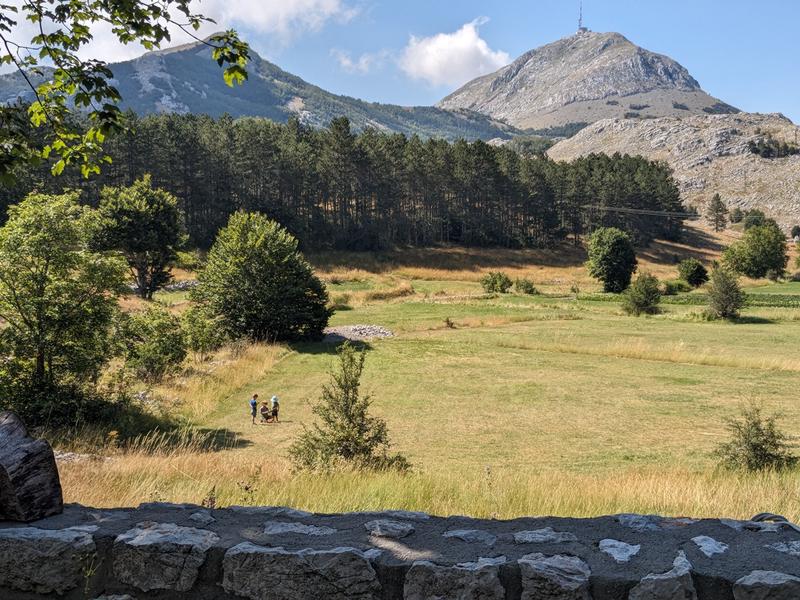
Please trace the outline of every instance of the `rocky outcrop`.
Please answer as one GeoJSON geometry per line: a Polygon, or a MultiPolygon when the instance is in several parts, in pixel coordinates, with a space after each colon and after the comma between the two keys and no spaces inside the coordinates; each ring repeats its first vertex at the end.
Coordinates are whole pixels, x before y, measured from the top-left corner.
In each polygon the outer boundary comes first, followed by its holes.
{"type": "Polygon", "coordinates": [[[473,80],[441,101],[438,106],[447,109],[468,109],[500,119],[518,127],[539,129],[557,127],[580,122],[591,123],[604,119],[634,114],[639,118],[690,115],[706,112],[738,112],[734,108],[706,94],[686,69],[669,57],[653,53],[637,46],[618,33],[598,33],[586,31],[551,43],[522,55],[511,64],[492,74],[473,80]]]}
{"type": "Polygon", "coordinates": [[[60,513],[63,507],[62,493],[54,454],[48,442],[29,437],[23,423],[14,413],[0,411],[0,520],[11,520],[27,522],[60,513]]]}
{"type": "Polygon", "coordinates": [[[704,213],[706,204],[715,193],[720,193],[729,208],[739,207],[744,210],[759,208],[774,218],[787,229],[800,222],[800,155],[768,159],[759,157],[750,151],[748,144],[770,136],[776,140],[791,143],[800,142],[800,129],[784,116],[740,113],[733,115],[712,115],[644,120],[619,119],[599,121],[551,148],[547,155],[556,160],[567,161],[593,153],[641,155],[652,160],[666,161],[671,167],[684,199],[704,213]]]}
{"type": "Polygon", "coordinates": [[[528,518],[505,521],[437,517],[404,511],[320,515],[278,507],[235,507],[211,510],[197,506],[150,503],[135,509],[100,510],[68,505],[63,513],[28,525],[0,521],[0,598],[7,600],[63,599],[278,600],[755,600],[800,598],[800,564],[794,551],[800,546],[800,533],[791,524],[711,520],[674,519],[643,515],[620,515],[590,519],[528,518]]]}

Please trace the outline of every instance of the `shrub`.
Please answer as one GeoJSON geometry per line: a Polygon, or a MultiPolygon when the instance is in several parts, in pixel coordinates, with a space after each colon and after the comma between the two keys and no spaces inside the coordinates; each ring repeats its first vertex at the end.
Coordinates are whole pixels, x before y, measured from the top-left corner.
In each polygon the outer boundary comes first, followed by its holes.
{"type": "Polygon", "coordinates": [[[380,470],[396,469],[404,472],[411,467],[406,458],[399,454],[389,455],[390,446],[386,421],[368,414],[371,403],[369,396],[360,396],[360,381],[365,362],[365,352],[357,350],[347,342],[338,350],[338,368],[330,374],[330,382],[323,387],[321,400],[312,407],[312,412],[319,418],[319,422],[304,430],[300,437],[293,443],[289,450],[290,456],[297,467],[302,469],[325,470],[341,466],[380,470]]]}
{"type": "Polygon", "coordinates": [[[655,276],[647,273],[641,273],[624,294],[622,305],[624,311],[629,314],[636,316],[643,314],[656,314],[661,297],[661,293],[658,280],[655,276]]]}
{"type": "Polygon", "coordinates": [[[125,365],[143,379],[150,382],[159,381],[165,375],[180,366],[187,354],[186,339],[179,319],[162,308],[152,307],[144,311],[125,317],[122,323],[120,337],[125,348],[125,365]]]}
{"type": "Polygon", "coordinates": [[[668,280],[663,282],[662,294],[666,296],[673,296],[682,293],[690,292],[693,288],[689,283],[682,279],[668,280]]]}
{"type": "Polygon", "coordinates": [[[679,278],[693,287],[699,287],[708,282],[709,278],[708,272],[705,266],[698,260],[693,258],[689,258],[680,262],[678,266],[678,270],[679,278]]]}
{"type": "Polygon", "coordinates": [[[200,361],[204,361],[213,352],[222,347],[228,339],[218,318],[214,317],[204,305],[197,305],[186,310],[182,316],[182,326],[185,337],[186,345],[189,350],[195,353],[200,361]]]}
{"type": "Polygon", "coordinates": [[[733,244],[724,252],[723,257],[726,264],[737,273],[756,279],[765,277],[771,273],[774,280],[779,279],[785,271],[788,262],[787,243],[784,233],[775,225],[769,224],[754,227],[747,229],[741,239],[733,244]]]}
{"type": "Polygon", "coordinates": [[[798,458],[792,453],[794,445],[788,436],[779,429],[777,423],[778,415],[764,415],[761,406],[752,405],[741,410],[741,419],[728,419],[726,425],[731,434],[731,440],[720,445],[716,452],[723,466],[730,469],[751,471],[780,470],[796,466],[798,458]]]}
{"type": "Polygon", "coordinates": [[[765,225],[767,221],[767,217],[763,211],[757,209],[753,209],[744,214],[742,221],[744,230],[747,230],[753,227],[765,225]]]}
{"type": "Polygon", "coordinates": [[[673,101],[673,108],[677,110],[681,110],[688,111],[689,107],[685,104],[673,101]]]}
{"type": "Polygon", "coordinates": [[[600,228],[593,233],[589,240],[587,267],[591,276],[603,282],[605,292],[619,293],[625,290],[630,284],[632,276],[636,269],[637,263],[632,242],[628,234],[616,228],[600,228]]]}
{"type": "Polygon", "coordinates": [[[195,249],[196,250],[184,251],[179,251],[176,258],[175,265],[178,268],[193,272],[196,272],[200,270],[204,267],[206,260],[205,254],[199,250],[195,249]]]}
{"type": "Polygon", "coordinates": [[[735,208],[731,210],[729,217],[729,221],[734,224],[742,222],[745,216],[745,214],[739,207],[735,207],[735,208]]]}
{"type": "Polygon", "coordinates": [[[791,238],[794,239],[800,237],[800,225],[794,225],[791,230],[791,238]]]}
{"type": "Polygon", "coordinates": [[[737,318],[745,300],[745,294],[741,289],[735,275],[722,267],[717,267],[712,271],[708,293],[709,305],[708,310],[710,315],[716,318],[733,319],[737,318]]]}
{"type": "Polygon", "coordinates": [[[199,285],[193,291],[193,298],[207,304],[212,314],[219,317],[227,333],[233,338],[248,338],[259,341],[270,340],[319,339],[332,311],[327,307],[328,295],[324,285],[314,273],[310,265],[297,250],[297,240],[277,223],[258,213],[237,212],[231,216],[228,225],[220,231],[209,253],[206,268],[198,275],[199,285]]]}
{"type": "Polygon", "coordinates": [[[518,278],[515,282],[515,289],[517,293],[528,295],[536,295],[539,293],[533,282],[526,278],[518,278]]]}
{"type": "Polygon", "coordinates": [[[512,281],[504,272],[490,272],[481,279],[481,285],[486,293],[507,293],[512,285],[512,281]]]}

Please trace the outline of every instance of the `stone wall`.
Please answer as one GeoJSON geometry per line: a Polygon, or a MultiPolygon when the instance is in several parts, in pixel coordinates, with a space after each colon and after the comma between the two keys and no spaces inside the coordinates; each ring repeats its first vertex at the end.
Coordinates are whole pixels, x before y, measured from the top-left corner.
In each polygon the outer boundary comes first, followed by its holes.
{"type": "Polygon", "coordinates": [[[136,509],[101,510],[72,505],[61,515],[30,524],[0,523],[0,600],[48,598],[122,599],[383,600],[612,600],[755,600],[800,599],[800,532],[788,524],[713,520],[668,519],[653,516],[621,515],[593,519],[527,518],[505,521],[478,520],[462,517],[437,518],[421,513],[398,511],[317,516],[292,509],[234,507],[212,511],[189,505],[145,504],[136,509]]]}

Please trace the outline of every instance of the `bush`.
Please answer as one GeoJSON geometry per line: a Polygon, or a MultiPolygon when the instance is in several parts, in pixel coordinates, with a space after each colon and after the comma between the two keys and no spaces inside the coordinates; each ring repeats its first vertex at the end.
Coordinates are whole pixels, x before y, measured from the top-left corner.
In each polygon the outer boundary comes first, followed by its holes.
{"type": "Polygon", "coordinates": [[[261,214],[238,212],[231,216],[228,225],[220,231],[209,253],[206,268],[198,275],[199,286],[193,290],[192,297],[207,304],[212,314],[218,317],[231,338],[248,338],[259,341],[274,340],[320,339],[331,313],[326,288],[297,248],[297,240],[278,224],[261,214]]]}
{"type": "Polygon", "coordinates": [[[290,456],[298,469],[327,470],[338,467],[383,470],[393,469],[404,471],[411,467],[406,458],[399,454],[389,455],[390,446],[386,421],[368,414],[371,403],[369,396],[360,396],[360,381],[365,361],[365,352],[360,352],[347,342],[338,350],[338,368],[330,374],[330,382],[323,387],[321,400],[312,407],[312,411],[321,421],[305,429],[289,450],[290,456]]]}
{"type": "Polygon", "coordinates": [[[780,470],[796,466],[798,458],[791,453],[794,447],[789,437],[777,427],[778,415],[764,415],[762,408],[756,405],[752,405],[742,410],[740,419],[727,419],[727,428],[731,433],[732,439],[720,445],[716,452],[723,466],[730,469],[751,471],[780,470]]]}
{"type": "Polygon", "coordinates": [[[589,240],[587,267],[591,276],[603,282],[605,292],[619,293],[625,290],[630,284],[632,276],[636,269],[637,263],[632,242],[628,234],[616,228],[600,228],[593,233],[589,240]]]}
{"type": "Polygon", "coordinates": [[[481,285],[486,293],[507,293],[512,285],[512,281],[504,272],[490,272],[481,279],[481,285]]]}
{"type": "Polygon", "coordinates": [[[629,314],[636,316],[643,314],[656,314],[659,310],[658,305],[661,299],[661,293],[658,280],[655,276],[647,273],[641,273],[624,294],[622,305],[624,311],[629,314]]]}
{"type": "Polygon", "coordinates": [[[125,348],[125,365],[143,379],[150,382],[158,381],[181,365],[187,354],[186,339],[179,319],[162,308],[152,307],[144,311],[125,317],[122,324],[120,337],[125,348]]]}
{"type": "Polygon", "coordinates": [[[679,278],[693,287],[699,287],[708,282],[709,278],[708,272],[705,266],[698,260],[693,258],[689,258],[680,262],[678,269],[679,278]]]}
{"type": "Polygon", "coordinates": [[[517,293],[528,295],[536,295],[539,293],[533,282],[526,278],[518,278],[515,282],[515,289],[517,293]]]}
{"type": "Polygon", "coordinates": [[[730,213],[729,220],[732,224],[736,224],[742,222],[745,216],[745,214],[739,207],[735,207],[730,213]]]}
{"type": "Polygon", "coordinates": [[[745,231],[753,227],[766,225],[767,221],[767,217],[763,211],[757,209],[753,209],[746,212],[742,220],[744,229],[745,231]]]}
{"type": "Polygon", "coordinates": [[[177,255],[175,265],[176,267],[187,271],[196,272],[200,270],[204,267],[206,260],[205,254],[199,250],[195,249],[195,250],[177,252],[177,255]]]}
{"type": "Polygon", "coordinates": [[[708,293],[709,305],[708,309],[709,315],[715,318],[734,319],[738,317],[741,309],[744,305],[746,297],[740,287],[736,276],[724,268],[718,267],[712,271],[708,293]]]}
{"type": "Polygon", "coordinates": [[[671,296],[692,291],[692,286],[687,282],[681,279],[669,280],[663,282],[662,294],[666,296],[671,296]]]}
{"type": "Polygon", "coordinates": [[[228,339],[218,318],[214,317],[204,305],[196,305],[185,311],[181,320],[187,348],[196,354],[200,361],[206,360],[209,355],[223,346],[228,339]]]}
{"type": "Polygon", "coordinates": [[[792,227],[791,232],[791,238],[794,239],[800,237],[800,225],[796,225],[792,227]]]}
{"type": "Polygon", "coordinates": [[[756,279],[772,275],[773,280],[779,279],[784,273],[788,263],[787,242],[784,233],[776,225],[770,223],[747,229],[741,239],[730,246],[723,254],[724,261],[731,269],[742,275],[756,279]]]}

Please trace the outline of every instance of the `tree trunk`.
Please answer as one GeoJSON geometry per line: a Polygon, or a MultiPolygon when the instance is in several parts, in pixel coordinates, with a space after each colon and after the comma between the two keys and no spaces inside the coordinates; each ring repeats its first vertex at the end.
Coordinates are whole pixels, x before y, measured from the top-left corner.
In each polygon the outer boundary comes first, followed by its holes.
{"type": "Polygon", "coordinates": [[[53,452],[48,442],[29,437],[23,423],[13,412],[0,412],[0,521],[6,520],[28,522],[61,513],[63,509],[63,499],[57,467],[53,452]]]}

